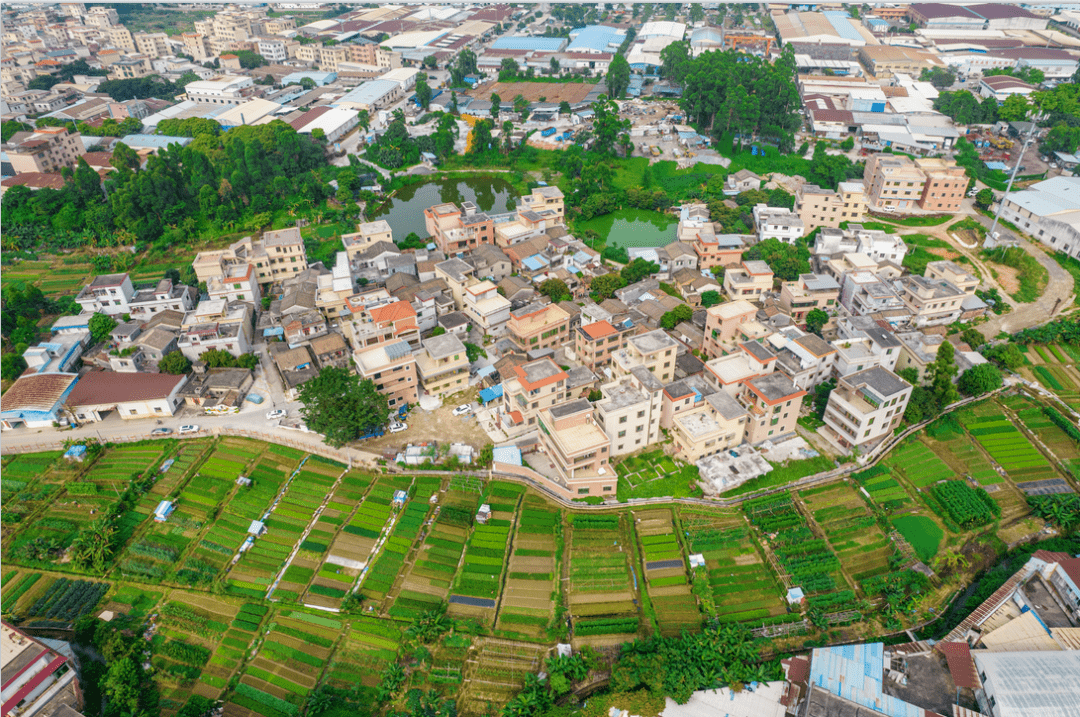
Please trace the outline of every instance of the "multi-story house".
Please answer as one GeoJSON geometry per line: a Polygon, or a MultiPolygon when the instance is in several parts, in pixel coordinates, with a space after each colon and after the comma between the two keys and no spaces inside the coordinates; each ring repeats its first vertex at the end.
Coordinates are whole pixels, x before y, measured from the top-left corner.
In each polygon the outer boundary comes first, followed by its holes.
{"type": "Polygon", "coordinates": [[[594,416],[595,409],[590,402],[584,399],[577,399],[541,410],[538,417],[540,444],[555,470],[558,484],[571,496],[614,495],[617,477],[609,463],[610,438],[597,426],[594,416]]]}
{"type": "Polygon", "coordinates": [[[762,294],[772,289],[774,276],[773,272],[766,262],[758,260],[743,261],[738,268],[729,269],[725,272],[723,288],[726,295],[734,301],[743,300],[752,301],[760,299],[762,294]]]}
{"type": "Polygon", "coordinates": [[[197,32],[183,33],[181,37],[185,50],[186,54],[192,57],[195,62],[202,63],[212,59],[214,54],[207,35],[197,32]]]}
{"type": "Polygon", "coordinates": [[[533,303],[511,312],[506,327],[507,334],[513,344],[523,352],[533,350],[551,348],[555,349],[568,343],[570,336],[570,315],[556,304],[547,304],[533,303]]]}
{"type": "Polygon", "coordinates": [[[777,368],[789,376],[797,388],[808,390],[832,377],[837,351],[833,346],[816,335],[803,332],[796,328],[790,327],[769,338],[778,345],[777,358],[777,368]]]}
{"type": "Polygon", "coordinates": [[[469,363],[465,346],[454,334],[445,334],[427,339],[422,342],[422,350],[416,354],[416,363],[422,387],[426,394],[443,398],[468,388],[469,363]]]}
{"type": "Polygon", "coordinates": [[[711,307],[707,310],[705,332],[703,346],[703,353],[710,357],[717,357],[734,347],[737,340],[742,326],[755,323],[758,309],[751,302],[744,300],[736,300],[711,307]]]}
{"type": "Polygon", "coordinates": [[[774,238],[791,245],[805,234],[805,226],[803,220],[795,213],[788,209],[771,207],[764,204],[756,204],[753,209],[753,216],[759,239],[763,240],[774,238]]]}
{"type": "Polygon", "coordinates": [[[777,355],[764,343],[750,341],[739,344],[739,350],[724,356],[712,359],[705,363],[702,373],[702,379],[711,392],[722,391],[734,397],[740,394],[742,384],[748,379],[773,373],[777,365],[777,355]]]}
{"type": "Polygon", "coordinates": [[[474,267],[476,276],[490,280],[496,283],[501,281],[512,274],[512,269],[509,257],[498,247],[494,245],[482,244],[464,257],[464,261],[474,267]]]}
{"type": "Polygon", "coordinates": [[[511,368],[512,376],[503,383],[504,388],[500,420],[503,428],[512,436],[535,428],[538,412],[571,399],[571,392],[568,385],[568,374],[550,359],[546,357],[511,368]]]}
{"type": "Polygon", "coordinates": [[[79,132],[69,133],[65,127],[44,127],[30,132],[16,132],[2,147],[6,153],[12,168],[16,174],[35,172],[47,173],[58,172],[63,168],[73,166],[86,152],[79,132]]]}
{"type": "Polygon", "coordinates": [[[924,275],[928,280],[938,280],[947,282],[969,295],[974,294],[980,283],[979,278],[963,267],[951,260],[939,260],[927,263],[924,275]]]}
{"type": "Polygon", "coordinates": [[[288,52],[286,42],[283,37],[261,36],[256,40],[257,53],[271,64],[283,64],[288,58],[288,52]]]}
{"type": "Polygon", "coordinates": [[[231,106],[237,106],[246,102],[255,94],[256,88],[251,77],[228,75],[223,75],[212,80],[198,80],[187,84],[184,89],[187,99],[198,103],[231,106]]]}
{"type": "Polygon", "coordinates": [[[399,300],[371,307],[359,312],[353,313],[353,321],[344,322],[344,330],[358,351],[385,343],[403,340],[414,349],[421,349],[420,331],[417,322],[417,314],[410,302],[399,300]]]}
{"type": "Polygon", "coordinates": [[[400,339],[393,339],[383,343],[357,349],[353,354],[353,360],[362,379],[371,379],[376,385],[377,390],[387,397],[390,408],[395,411],[418,402],[419,383],[417,373],[417,361],[408,342],[400,339]]]}
{"type": "Polygon", "coordinates": [[[113,316],[121,316],[130,312],[129,305],[130,300],[134,297],[135,291],[128,274],[97,275],[88,285],[84,287],[76,297],[76,302],[81,306],[84,313],[102,313],[113,316]]]}
{"type": "Polygon", "coordinates": [[[661,406],[660,427],[665,430],[670,431],[672,427],[674,417],[681,413],[685,413],[695,410],[704,406],[704,397],[714,391],[707,386],[700,375],[692,375],[664,386],[661,398],[661,406]]]}
{"type": "Polygon", "coordinates": [[[611,442],[611,455],[618,456],[641,450],[660,439],[660,421],[662,409],[663,385],[643,365],[632,368],[629,376],[601,386],[603,399],[596,403],[596,423],[607,435],[611,442]]]}
{"type": "Polygon", "coordinates": [[[752,378],[743,383],[740,400],[750,413],[747,430],[748,443],[755,444],[794,432],[802,398],[807,392],[798,388],[786,374],[778,371],[764,376],[752,378]]]}
{"type": "Polygon", "coordinates": [[[912,323],[919,328],[953,323],[958,320],[963,312],[962,304],[967,297],[966,293],[949,282],[942,279],[932,279],[915,275],[906,275],[897,280],[894,285],[901,300],[912,315],[912,323]]]}
{"type": "Polygon", "coordinates": [[[265,283],[281,281],[308,268],[305,245],[298,228],[288,228],[263,233],[261,241],[252,245],[252,252],[260,282],[265,283]]]}
{"type": "Polygon", "coordinates": [[[824,416],[827,434],[845,449],[862,448],[876,443],[890,435],[899,424],[908,403],[913,387],[894,373],[878,366],[841,377],[836,388],[831,392],[824,416]]]}
{"type": "Polygon", "coordinates": [[[610,361],[613,353],[625,347],[626,338],[629,332],[633,331],[633,326],[624,323],[616,326],[605,320],[581,325],[572,331],[573,343],[573,350],[579,363],[594,371],[599,367],[607,365],[610,361]]]}
{"type": "Polygon", "coordinates": [[[355,261],[359,255],[374,245],[381,243],[393,244],[392,230],[389,224],[384,220],[378,220],[373,222],[359,223],[357,232],[342,235],[342,241],[350,262],[355,261]]]}
{"type": "Polygon", "coordinates": [[[782,282],[779,300],[781,309],[796,322],[801,323],[810,311],[817,309],[832,313],[838,305],[840,286],[833,277],[822,274],[800,274],[798,281],[782,282]]]}
{"type": "Polygon", "coordinates": [[[906,210],[915,208],[924,195],[926,176],[910,159],[902,155],[880,154],[872,154],[867,160],[864,171],[864,184],[867,188],[867,202],[869,207],[876,209],[887,207],[897,210],[906,210]]]}
{"type": "Polygon", "coordinates": [[[675,362],[677,354],[678,343],[662,329],[659,329],[627,338],[626,348],[616,351],[612,356],[614,372],[617,377],[629,376],[634,366],[643,366],[649,371],[663,384],[674,380],[675,362]]]}
{"type": "Polygon", "coordinates": [[[231,263],[221,262],[221,274],[209,276],[206,280],[207,293],[212,300],[225,300],[229,302],[240,301],[259,305],[262,295],[257,273],[253,264],[245,262],[239,263],[231,263]]]}
{"type": "Polygon", "coordinates": [[[857,271],[845,274],[841,286],[840,303],[851,313],[858,316],[870,315],[877,312],[890,311],[906,307],[895,289],[877,275],[868,271],[857,271]]]}
{"type": "Polygon", "coordinates": [[[466,288],[463,293],[463,302],[462,311],[483,335],[498,336],[503,334],[510,318],[511,302],[499,294],[496,285],[489,281],[484,281],[466,288]]]}
{"type": "Polygon", "coordinates": [[[174,286],[171,279],[163,279],[152,289],[137,290],[128,302],[128,311],[135,319],[147,319],[157,313],[168,310],[185,312],[195,308],[199,294],[195,288],[182,285],[174,286]]]}
{"type": "Polygon", "coordinates": [[[693,464],[705,457],[735,448],[743,442],[749,417],[748,411],[726,392],[718,392],[704,397],[702,407],[674,415],[671,428],[672,448],[675,457],[693,464]]]}
{"type": "Polygon", "coordinates": [[[475,268],[459,258],[452,258],[435,264],[435,278],[444,280],[453,298],[456,310],[462,310],[464,305],[465,288],[479,282],[475,277],[475,268]]]}
{"type": "Polygon", "coordinates": [[[955,161],[938,158],[920,158],[915,160],[915,164],[926,176],[923,193],[919,202],[920,208],[929,211],[952,213],[960,211],[969,181],[964,167],[956,165],[955,161]]]}
{"type": "Polygon", "coordinates": [[[196,308],[188,312],[183,320],[177,347],[186,357],[193,361],[198,359],[203,353],[211,349],[225,351],[236,357],[252,352],[252,307],[244,303],[236,303],[230,304],[222,300],[200,302],[196,308]]]}
{"type": "Polygon", "coordinates": [[[448,256],[456,256],[473,249],[482,244],[494,243],[494,222],[487,214],[478,211],[475,205],[470,202],[464,202],[461,209],[451,203],[435,205],[424,210],[425,226],[440,250],[448,256]]]}
{"type": "Polygon", "coordinates": [[[826,189],[814,184],[802,184],[796,192],[795,212],[802,221],[807,234],[820,226],[839,227],[840,222],[860,222],[865,218],[867,201],[864,183],[857,181],[839,182],[837,191],[826,189]]]}
{"type": "Polygon", "coordinates": [[[137,52],[148,56],[154,58],[164,57],[171,54],[167,34],[162,32],[156,33],[148,33],[141,32],[133,34],[137,52]]]}
{"type": "Polygon", "coordinates": [[[543,217],[549,217],[555,219],[557,224],[562,224],[564,220],[564,195],[558,187],[550,186],[541,186],[533,189],[531,194],[518,197],[518,208],[523,211],[532,211],[543,217]]]}

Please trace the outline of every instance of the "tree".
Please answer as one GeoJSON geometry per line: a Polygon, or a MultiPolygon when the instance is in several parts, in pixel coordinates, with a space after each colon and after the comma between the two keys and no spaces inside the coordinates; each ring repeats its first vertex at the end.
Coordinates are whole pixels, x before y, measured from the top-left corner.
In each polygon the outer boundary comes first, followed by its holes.
{"type": "Polygon", "coordinates": [[[701,293],[701,306],[704,308],[709,308],[720,303],[721,303],[722,298],[719,292],[714,290],[709,290],[701,293]]]}
{"type": "Polygon", "coordinates": [[[975,202],[977,206],[983,209],[988,209],[993,203],[995,198],[993,191],[989,188],[984,188],[978,192],[975,198],[975,202]]]}
{"type": "Polygon", "coordinates": [[[766,262],[772,270],[777,278],[784,281],[797,281],[799,274],[810,273],[809,250],[801,244],[787,244],[777,238],[769,238],[756,244],[743,254],[743,260],[761,260],[766,262]]]}
{"type": "Polygon", "coordinates": [[[956,82],[956,71],[950,67],[935,67],[933,68],[924,68],[921,73],[919,80],[929,82],[939,90],[944,90],[956,82]]]}
{"type": "Polygon", "coordinates": [[[854,147],[854,137],[848,136],[840,145],[841,149],[846,150],[852,150],[854,147]]]}
{"type": "Polygon", "coordinates": [[[490,97],[491,106],[489,112],[491,116],[494,120],[497,120],[501,109],[501,97],[496,93],[492,93],[490,97]]]}
{"type": "Polygon", "coordinates": [[[958,382],[958,388],[963,395],[974,396],[982,395],[1000,388],[1003,384],[1001,371],[995,366],[991,364],[980,364],[967,370],[960,375],[958,382]]]}
{"type": "Polygon", "coordinates": [[[676,85],[681,85],[690,67],[690,50],[688,41],[679,41],[668,44],[660,53],[661,65],[661,75],[676,85]]]}
{"type": "Polygon", "coordinates": [[[561,68],[560,63],[556,57],[552,56],[549,63],[550,74],[555,75],[559,75],[561,68]]]}
{"type": "Polygon", "coordinates": [[[564,100],[560,102],[558,111],[560,115],[567,115],[571,114],[572,110],[571,106],[568,101],[564,100]]]}
{"type": "Polygon", "coordinates": [[[421,108],[425,110],[429,108],[432,97],[432,91],[426,80],[426,75],[421,75],[422,79],[418,79],[416,83],[415,90],[417,100],[421,108]]]}
{"type": "Polygon", "coordinates": [[[370,128],[371,120],[369,110],[365,109],[358,111],[358,123],[362,130],[366,132],[370,128]]]}
{"type": "Polygon", "coordinates": [[[173,375],[182,375],[187,373],[191,368],[191,361],[179,351],[173,351],[164,355],[157,365],[160,372],[173,375]]]}
{"type": "Polygon", "coordinates": [[[0,361],[0,378],[6,381],[12,381],[19,377],[27,368],[28,366],[21,353],[9,352],[11,353],[4,353],[0,361]]]}
{"type": "Polygon", "coordinates": [[[325,367],[316,376],[299,386],[299,399],[302,404],[301,413],[308,428],[324,435],[326,444],[335,447],[340,447],[358,438],[370,429],[382,427],[386,424],[390,414],[386,396],[378,391],[374,382],[367,379],[362,381],[344,369],[333,367],[325,367]]]}
{"type": "Polygon", "coordinates": [[[594,116],[593,122],[594,150],[600,154],[609,155],[614,155],[621,136],[627,136],[631,125],[630,120],[620,119],[618,107],[616,103],[602,94],[592,105],[594,116]]]}
{"type": "Polygon", "coordinates": [[[499,81],[504,82],[509,82],[514,80],[520,74],[520,68],[517,62],[511,57],[504,57],[501,62],[498,77],[499,81]]]}
{"type": "Polygon", "coordinates": [[[659,271],[659,266],[655,263],[638,257],[622,268],[620,275],[627,285],[633,284],[659,271]]]}
{"type": "Polygon", "coordinates": [[[554,303],[561,301],[572,299],[572,295],[565,282],[560,279],[553,278],[546,280],[539,285],[538,289],[540,293],[547,297],[554,303]]]}
{"type": "Polygon", "coordinates": [[[595,402],[599,401],[603,399],[603,394],[601,390],[597,389],[591,389],[587,397],[590,402],[595,402]]]}
{"type": "Polygon", "coordinates": [[[811,332],[820,336],[822,329],[829,319],[828,314],[823,310],[819,308],[815,308],[808,312],[805,318],[806,327],[811,332]]]}
{"type": "Polygon", "coordinates": [[[435,69],[437,65],[437,58],[433,55],[429,55],[424,58],[422,65],[430,69],[435,69]]]}
{"type": "Polygon", "coordinates": [[[100,343],[106,341],[110,338],[111,333],[118,325],[117,321],[111,316],[98,312],[91,317],[88,322],[88,326],[93,343],[100,343]]]}
{"type": "Polygon", "coordinates": [[[943,407],[955,402],[959,396],[956,388],[953,384],[953,379],[956,375],[958,370],[955,361],[955,348],[950,341],[945,340],[940,344],[935,360],[927,367],[931,392],[938,405],[943,407]]]}
{"type": "Polygon", "coordinates": [[[514,109],[520,116],[520,121],[524,123],[527,119],[529,114],[529,103],[527,99],[525,99],[523,95],[519,94],[512,100],[514,109]]]}
{"type": "Polygon", "coordinates": [[[693,315],[693,309],[685,303],[676,307],[672,310],[663,314],[660,321],[661,327],[668,330],[673,329],[681,322],[690,321],[693,315]]]}
{"type": "Polygon", "coordinates": [[[626,282],[619,273],[610,273],[593,278],[590,285],[590,294],[594,301],[598,303],[612,297],[615,291],[626,286],[626,282]]]}
{"type": "Polygon", "coordinates": [[[1008,370],[1013,371],[1023,365],[1025,361],[1024,355],[1016,344],[1008,343],[991,347],[982,351],[984,357],[1001,367],[1008,370]]]}
{"type": "Polygon", "coordinates": [[[112,706],[119,709],[121,713],[132,714],[138,711],[140,697],[142,693],[141,684],[141,672],[138,666],[132,658],[127,657],[110,664],[101,684],[102,689],[112,706]]]}
{"type": "Polygon", "coordinates": [[[431,333],[431,337],[443,335],[447,333],[445,328],[441,326],[437,326],[432,329],[431,333]]]}
{"type": "Polygon", "coordinates": [[[611,96],[617,98],[623,98],[627,89],[629,88],[630,74],[630,67],[626,58],[621,54],[616,54],[610,63],[606,76],[606,84],[611,96]]]}
{"type": "Polygon", "coordinates": [[[317,86],[315,80],[309,77],[304,77],[300,79],[300,84],[303,89],[307,91],[313,90],[317,86]]]}
{"type": "Polygon", "coordinates": [[[1026,97],[1019,94],[1013,94],[1008,97],[998,109],[998,115],[1001,120],[1009,122],[1024,120],[1027,116],[1030,106],[1026,97]]]}

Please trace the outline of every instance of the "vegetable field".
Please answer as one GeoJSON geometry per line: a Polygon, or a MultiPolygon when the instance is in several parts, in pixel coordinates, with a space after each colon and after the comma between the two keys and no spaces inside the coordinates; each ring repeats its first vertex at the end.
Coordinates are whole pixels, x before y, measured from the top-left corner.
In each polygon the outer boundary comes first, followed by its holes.
{"type": "Polygon", "coordinates": [[[686,560],[673,526],[671,509],[666,508],[633,512],[643,567],[643,574],[660,632],[664,635],[679,635],[683,630],[696,631],[701,627],[701,613],[691,589],[686,560]]]}
{"type": "Polygon", "coordinates": [[[890,568],[889,558],[896,552],[892,542],[881,530],[866,503],[847,483],[834,483],[823,487],[801,491],[799,495],[813,515],[814,521],[822,528],[830,545],[837,555],[843,567],[850,577],[857,582],[888,572],[890,568]]]}
{"type": "Polygon", "coordinates": [[[562,529],[560,511],[549,507],[544,501],[533,495],[525,495],[517,521],[512,550],[507,567],[507,578],[499,609],[497,627],[502,634],[514,634],[533,639],[541,637],[552,619],[552,594],[556,590],[559,564],[556,550],[562,529]]]}
{"type": "Polygon", "coordinates": [[[634,601],[638,588],[638,576],[630,573],[633,556],[630,534],[631,529],[624,514],[576,514],[571,517],[568,601],[569,609],[574,621],[574,636],[582,636],[637,633],[639,621],[634,601]]]}

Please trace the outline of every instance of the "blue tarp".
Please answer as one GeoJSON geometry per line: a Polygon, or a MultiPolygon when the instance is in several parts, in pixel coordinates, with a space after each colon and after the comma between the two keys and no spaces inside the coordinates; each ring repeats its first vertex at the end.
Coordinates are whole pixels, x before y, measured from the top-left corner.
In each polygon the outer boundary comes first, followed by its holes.
{"type": "Polygon", "coordinates": [[[495,447],[493,450],[493,460],[497,462],[520,466],[522,465],[522,455],[520,449],[515,446],[506,446],[502,447],[495,447]]]}
{"type": "Polygon", "coordinates": [[[477,377],[483,378],[495,372],[496,370],[494,364],[491,364],[482,368],[477,371],[477,377]]]}
{"type": "Polygon", "coordinates": [[[503,387],[501,383],[493,387],[482,389],[479,394],[480,399],[483,404],[486,404],[503,396],[503,387]]]}
{"type": "Polygon", "coordinates": [[[264,329],[263,336],[278,336],[283,335],[284,332],[283,327],[273,327],[264,329]]]}

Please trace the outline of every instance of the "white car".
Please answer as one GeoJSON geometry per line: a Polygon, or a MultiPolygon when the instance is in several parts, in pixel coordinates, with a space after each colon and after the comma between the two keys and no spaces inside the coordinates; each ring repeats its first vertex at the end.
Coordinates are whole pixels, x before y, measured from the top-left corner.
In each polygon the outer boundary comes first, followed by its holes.
{"type": "Polygon", "coordinates": [[[284,418],[287,416],[287,411],[283,409],[275,409],[267,412],[266,417],[267,420],[272,420],[284,418]]]}
{"type": "Polygon", "coordinates": [[[400,422],[395,421],[390,424],[388,429],[391,434],[401,432],[407,430],[408,427],[406,423],[400,422]]]}
{"type": "Polygon", "coordinates": [[[178,433],[182,435],[189,433],[195,433],[199,431],[199,426],[195,425],[184,425],[179,428],[178,433]]]}
{"type": "Polygon", "coordinates": [[[456,407],[452,412],[454,416],[458,416],[467,415],[472,413],[472,408],[470,404],[466,404],[456,407]]]}
{"type": "Polygon", "coordinates": [[[887,205],[885,206],[880,207],[880,210],[886,212],[895,212],[897,208],[890,206],[887,205]]]}
{"type": "Polygon", "coordinates": [[[968,193],[967,196],[970,197],[974,197],[981,191],[976,188],[972,188],[968,193]]]}

